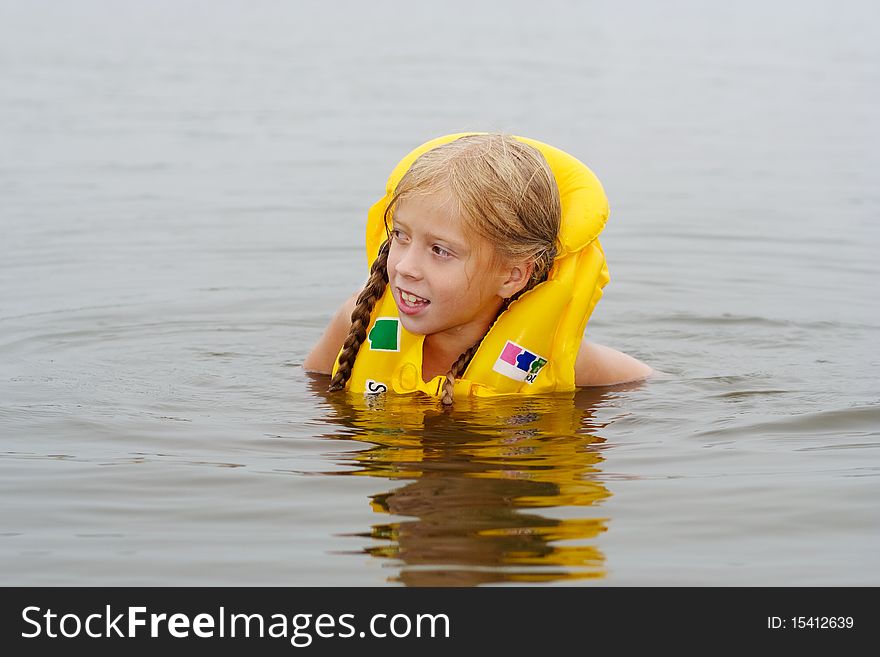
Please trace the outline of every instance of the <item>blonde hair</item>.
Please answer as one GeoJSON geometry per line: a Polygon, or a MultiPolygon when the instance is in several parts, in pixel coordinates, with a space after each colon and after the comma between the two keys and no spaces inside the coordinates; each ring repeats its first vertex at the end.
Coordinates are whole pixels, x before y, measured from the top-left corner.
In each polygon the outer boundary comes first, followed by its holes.
{"type": "MultiPolygon", "coordinates": [[[[411,196],[446,191],[457,204],[458,214],[468,222],[468,227],[494,246],[496,256],[505,261],[528,261],[533,263],[530,279],[522,290],[504,302],[499,314],[516,298],[546,280],[557,253],[557,241],[561,219],[561,205],[558,185],[546,160],[539,150],[506,134],[489,133],[464,136],[430,150],[418,157],[400,180],[385,211],[386,231],[391,216],[401,200],[411,196]]],[[[373,263],[370,276],[351,315],[352,325],[339,356],[337,371],[330,383],[330,391],[343,389],[350,376],[359,349],[364,340],[373,308],[384,292],[388,282],[387,261],[391,240],[386,239],[373,263]]],[[[455,380],[462,375],[482,342],[482,338],[459,356],[447,373],[441,402],[447,406],[453,403],[455,380]]]]}

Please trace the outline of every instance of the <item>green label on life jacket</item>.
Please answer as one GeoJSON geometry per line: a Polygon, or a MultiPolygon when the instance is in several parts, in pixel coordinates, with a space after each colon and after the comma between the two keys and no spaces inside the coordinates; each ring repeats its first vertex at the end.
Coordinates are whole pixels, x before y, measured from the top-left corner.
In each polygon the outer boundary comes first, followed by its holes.
{"type": "Polygon", "coordinates": [[[376,319],[375,323],[368,335],[371,350],[378,351],[391,351],[398,352],[400,349],[400,321],[396,318],[383,318],[381,317],[376,319]]]}

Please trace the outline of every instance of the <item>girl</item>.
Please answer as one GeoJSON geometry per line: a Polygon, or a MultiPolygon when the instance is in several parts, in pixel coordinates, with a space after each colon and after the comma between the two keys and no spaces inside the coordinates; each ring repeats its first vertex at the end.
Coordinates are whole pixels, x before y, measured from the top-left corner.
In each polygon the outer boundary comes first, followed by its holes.
{"type": "Polygon", "coordinates": [[[604,255],[597,237],[607,218],[607,202],[596,176],[572,156],[537,141],[500,134],[469,134],[444,136],[420,146],[401,161],[389,177],[387,194],[370,211],[366,238],[372,272],[363,290],[343,304],[303,364],[308,371],[333,374],[329,390],[423,392],[451,405],[456,394],[489,395],[573,390],[575,386],[607,386],[645,379],[652,371],[647,365],[616,350],[582,340],[584,328],[608,278],[604,255]]]}

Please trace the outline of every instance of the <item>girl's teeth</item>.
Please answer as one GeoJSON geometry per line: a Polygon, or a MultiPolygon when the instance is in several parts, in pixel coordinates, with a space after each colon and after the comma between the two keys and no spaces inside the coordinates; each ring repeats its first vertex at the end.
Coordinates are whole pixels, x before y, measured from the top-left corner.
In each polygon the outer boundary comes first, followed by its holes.
{"type": "Polygon", "coordinates": [[[413,304],[426,301],[421,298],[411,294],[401,291],[401,295],[403,299],[409,303],[413,304]]]}

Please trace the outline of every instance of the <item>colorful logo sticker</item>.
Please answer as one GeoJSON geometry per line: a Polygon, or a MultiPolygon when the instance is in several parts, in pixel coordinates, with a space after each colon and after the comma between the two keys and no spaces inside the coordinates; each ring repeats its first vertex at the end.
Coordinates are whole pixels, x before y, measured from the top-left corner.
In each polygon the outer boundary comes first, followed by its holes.
{"type": "Polygon", "coordinates": [[[547,364],[548,360],[511,341],[507,341],[499,357],[493,367],[493,371],[497,372],[512,379],[532,384],[540,371],[547,364]]]}
{"type": "Polygon", "coordinates": [[[382,317],[378,317],[368,335],[371,350],[379,351],[400,352],[400,322],[398,318],[382,317]]]}

